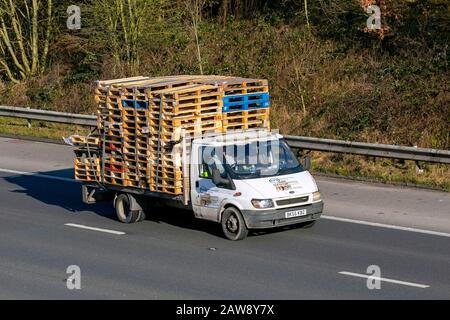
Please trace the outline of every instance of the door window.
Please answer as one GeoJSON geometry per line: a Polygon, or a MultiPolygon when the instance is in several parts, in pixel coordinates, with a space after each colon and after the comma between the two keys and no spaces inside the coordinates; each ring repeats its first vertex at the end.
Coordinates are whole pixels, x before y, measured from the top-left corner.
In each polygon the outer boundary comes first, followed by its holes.
{"type": "Polygon", "coordinates": [[[200,153],[199,156],[200,161],[199,168],[199,176],[203,178],[212,179],[212,175],[213,169],[218,169],[222,177],[226,178],[226,171],[224,166],[218,155],[216,153],[214,148],[206,147],[202,147],[198,149],[200,153]]]}

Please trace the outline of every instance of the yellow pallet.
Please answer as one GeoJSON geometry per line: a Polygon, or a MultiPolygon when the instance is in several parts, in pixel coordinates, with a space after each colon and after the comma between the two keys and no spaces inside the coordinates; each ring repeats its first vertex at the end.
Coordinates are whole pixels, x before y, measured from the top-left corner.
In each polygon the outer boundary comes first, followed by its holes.
{"type": "Polygon", "coordinates": [[[125,186],[125,179],[122,178],[118,178],[104,175],[104,183],[112,185],[123,186],[125,186]]]}
{"type": "Polygon", "coordinates": [[[145,180],[133,180],[125,179],[125,186],[130,187],[142,189],[149,189],[149,185],[147,181],[145,180]]]}
{"type": "Polygon", "coordinates": [[[94,181],[99,179],[100,167],[100,159],[96,158],[74,157],[74,174],[76,180],[85,181],[94,181]]]}
{"type": "Polygon", "coordinates": [[[91,137],[76,135],[74,135],[70,137],[70,139],[75,148],[76,147],[85,147],[88,145],[93,148],[98,147],[100,140],[98,137],[91,137]]]}
{"type": "Polygon", "coordinates": [[[150,170],[147,172],[147,176],[151,181],[151,179],[155,180],[157,176],[159,181],[167,181],[165,182],[172,181],[181,181],[182,179],[182,173],[177,171],[175,172],[167,172],[163,170],[159,170],[158,173],[156,169],[152,169],[154,170],[150,170]]]}
{"type": "Polygon", "coordinates": [[[226,95],[244,94],[251,93],[268,92],[269,90],[268,81],[264,79],[249,79],[245,78],[235,77],[235,78],[224,80],[226,81],[215,81],[215,83],[223,88],[225,96],[226,95]]]}
{"type": "Polygon", "coordinates": [[[269,115],[268,112],[264,112],[256,113],[249,111],[242,111],[240,112],[226,113],[224,114],[222,122],[223,126],[233,125],[237,124],[237,125],[241,124],[244,125],[250,123],[260,122],[261,123],[269,119],[269,115]]]}
{"type": "Polygon", "coordinates": [[[181,187],[176,186],[172,186],[168,184],[159,184],[161,185],[149,183],[150,187],[149,187],[151,191],[155,192],[168,193],[166,194],[181,195],[183,192],[183,188],[181,187]]]}
{"type": "Polygon", "coordinates": [[[222,127],[223,132],[227,132],[229,130],[240,130],[257,129],[261,128],[262,129],[266,129],[270,130],[270,121],[262,121],[264,122],[258,121],[252,121],[254,122],[249,122],[245,124],[234,124],[226,125],[222,127]]]}

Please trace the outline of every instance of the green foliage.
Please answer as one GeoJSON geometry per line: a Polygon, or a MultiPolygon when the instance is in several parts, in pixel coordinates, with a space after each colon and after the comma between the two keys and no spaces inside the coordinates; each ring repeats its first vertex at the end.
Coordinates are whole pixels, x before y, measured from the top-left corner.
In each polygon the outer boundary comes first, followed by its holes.
{"type": "Polygon", "coordinates": [[[6,79],[11,82],[17,83],[28,80],[44,71],[46,66],[52,28],[53,4],[53,0],[17,0],[13,1],[9,0],[0,0],[0,79],[6,79]]]}
{"type": "Polygon", "coordinates": [[[31,106],[38,106],[42,109],[51,109],[55,101],[58,92],[56,88],[51,86],[42,86],[44,87],[30,88],[26,93],[29,99],[31,106]]]}
{"type": "Polygon", "coordinates": [[[3,103],[51,107],[74,112],[95,110],[92,98],[92,81],[102,78],[113,78],[135,75],[150,75],[193,74],[199,72],[199,50],[203,72],[207,74],[220,74],[267,78],[271,82],[272,126],[287,133],[367,141],[448,148],[450,108],[449,87],[449,13],[448,1],[431,0],[401,1],[388,0],[376,1],[382,8],[382,24],[387,27],[381,32],[365,32],[367,13],[359,0],[333,0],[307,1],[310,30],[307,26],[305,0],[245,0],[241,1],[211,0],[205,1],[198,21],[196,39],[192,30],[192,18],[185,1],[153,0],[80,0],[83,30],[69,31],[65,29],[66,3],[55,2],[53,34],[49,55],[51,63],[46,74],[13,89],[1,98],[3,103]]]}

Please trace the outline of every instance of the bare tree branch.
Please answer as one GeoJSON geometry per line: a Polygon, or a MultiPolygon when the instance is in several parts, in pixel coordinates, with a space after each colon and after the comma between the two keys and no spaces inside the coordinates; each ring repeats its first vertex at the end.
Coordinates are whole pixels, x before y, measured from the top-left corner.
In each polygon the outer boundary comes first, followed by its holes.
{"type": "Polygon", "coordinates": [[[0,0],[0,47],[2,47],[0,55],[2,69],[10,80],[14,82],[32,77],[43,71],[45,67],[48,54],[51,31],[52,6],[53,4],[52,0],[0,0]],[[44,15],[41,13],[44,6],[46,6],[44,15]]]}

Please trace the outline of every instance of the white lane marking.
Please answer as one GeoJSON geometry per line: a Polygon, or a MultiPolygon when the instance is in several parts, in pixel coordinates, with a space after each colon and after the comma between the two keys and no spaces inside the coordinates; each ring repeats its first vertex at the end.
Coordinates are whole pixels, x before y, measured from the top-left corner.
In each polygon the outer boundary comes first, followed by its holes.
{"type": "Polygon", "coordinates": [[[398,230],[405,231],[420,233],[438,236],[449,237],[450,237],[450,233],[439,232],[435,231],[428,230],[409,227],[406,227],[386,224],[366,221],[338,217],[332,216],[324,215],[320,217],[324,219],[325,219],[338,221],[352,223],[365,225],[385,228],[398,230]]]}
{"type": "MultiPolygon", "coordinates": [[[[322,215],[321,218],[330,220],[334,220],[344,222],[353,223],[372,226],[392,229],[413,232],[433,235],[438,236],[450,237],[450,233],[439,232],[435,231],[421,229],[409,227],[405,227],[393,225],[379,223],[360,220],[351,219],[332,216],[322,215]]],[[[11,173],[21,175],[25,175],[43,178],[50,179],[58,180],[68,182],[73,182],[78,183],[80,182],[73,179],[42,174],[5,169],[0,168],[0,172],[11,173]]]]}
{"type": "Polygon", "coordinates": [[[126,234],[125,232],[112,230],[100,228],[93,227],[77,224],[70,223],[66,223],[65,226],[73,227],[83,229],[94,231],[96,231],[113,234],[118,235],[122,235],[126,234]]]}
{"type": "Polygon", "coordinates": [[[44,174],[28,172],[19,171],[7,169],[0,168],[0,172],[10,173],[14,174],[31,176],[36,177],[50,179],[63,181],[68,182],[74,182],[78,183],[79,182],[75,180],[70,178],[61,177],[48,175],[44,174]]]}
{"type": "Polygon", "coordinates": [[[340,271],[339,274],[363,278],[369,278],[386,282],[397,284],[414,287],[423,288],[428,288],[431,286],[427,285],[410,282],[403,281],[386,278],[371,276],[371,275],[355,273],[351,272],[344,271],[340,271]]]}

